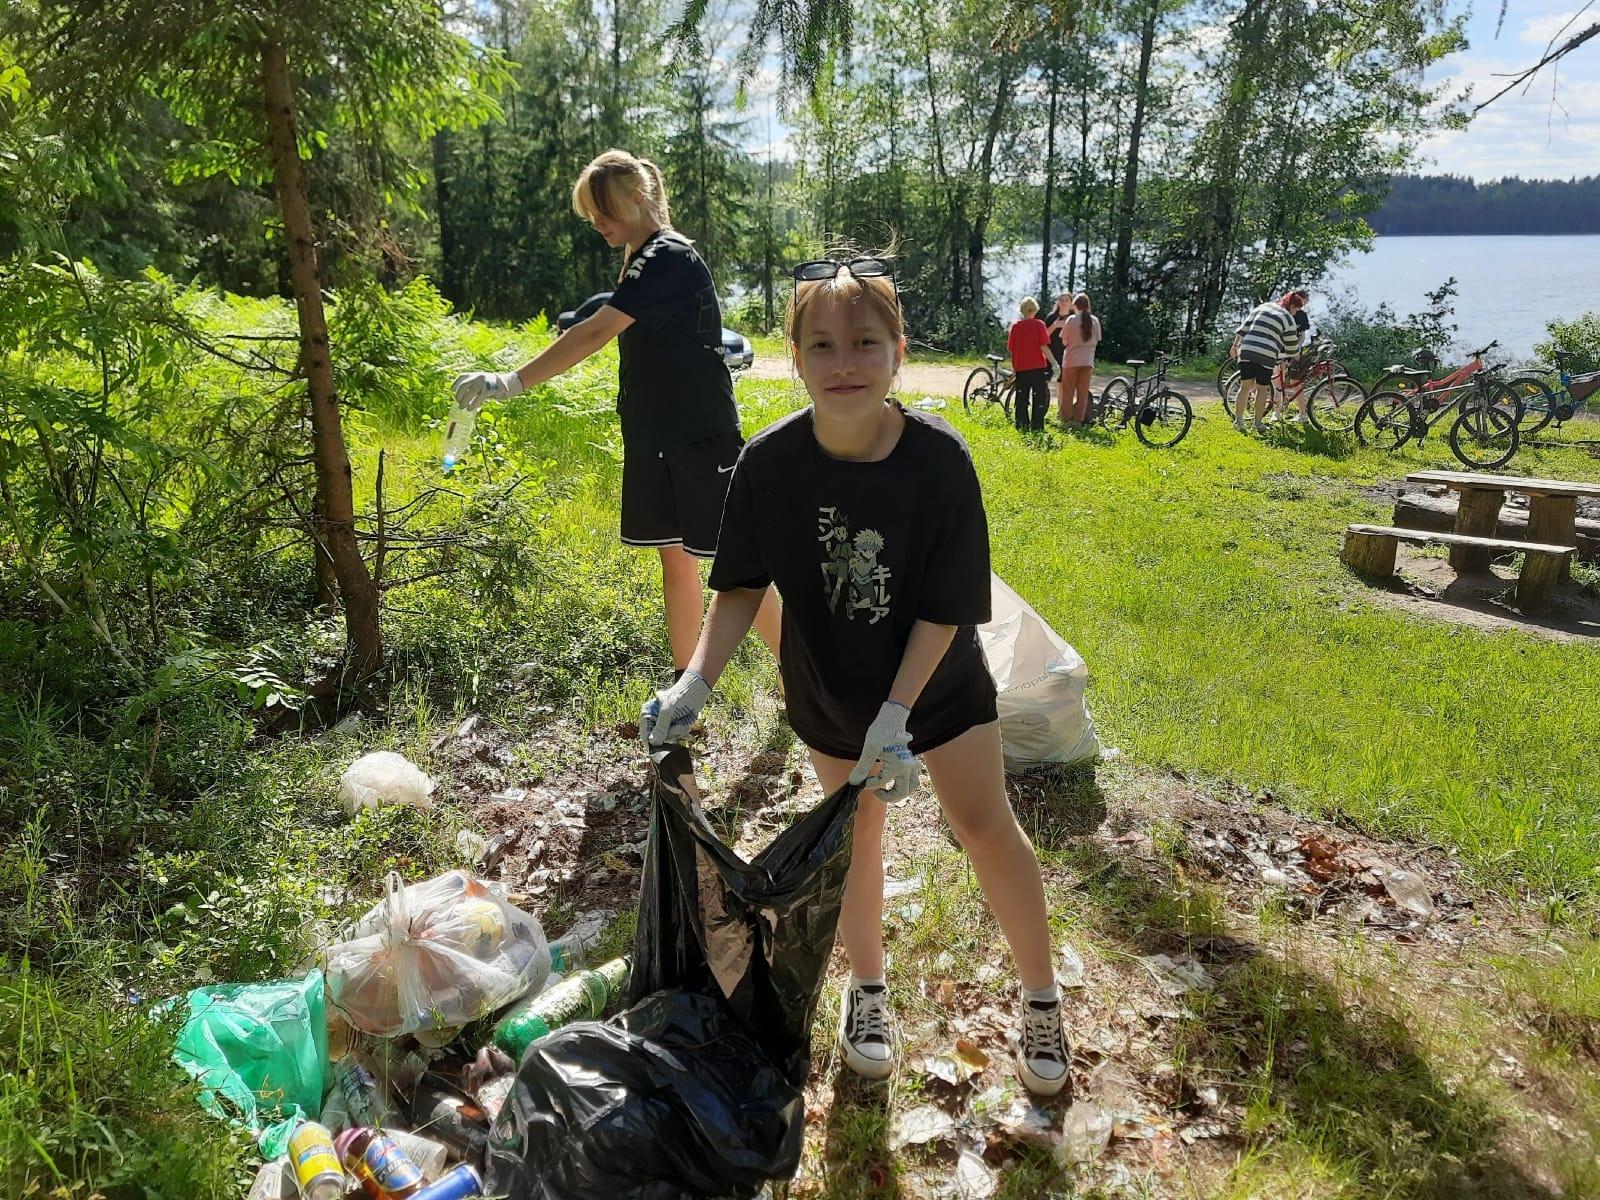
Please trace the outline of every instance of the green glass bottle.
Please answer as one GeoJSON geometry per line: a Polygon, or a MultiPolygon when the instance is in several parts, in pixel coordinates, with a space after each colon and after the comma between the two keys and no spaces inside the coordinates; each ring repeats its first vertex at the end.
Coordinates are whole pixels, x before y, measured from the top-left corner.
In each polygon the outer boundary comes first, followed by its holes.
{"type": "Polygon", "coordinates": [[[613,996],[627,983],[631,966],[630,958],[624,956],[567,978],[559,984],[520,1003],[498,1022],[492,1033],[492,1042],[519,1062],[528,1045],[567,1024],[599,1017],[613,996]]]}

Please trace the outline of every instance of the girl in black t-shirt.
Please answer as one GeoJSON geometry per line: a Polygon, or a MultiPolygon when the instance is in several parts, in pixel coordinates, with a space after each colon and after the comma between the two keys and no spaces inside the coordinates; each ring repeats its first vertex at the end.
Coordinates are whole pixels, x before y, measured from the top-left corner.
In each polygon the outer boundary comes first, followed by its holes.
{"type": "MultiPolygon", "coordinates": [[[[586,165],[573,189],[573,208],[612,246],[624,250],[623,269],[610,299],[515,372],[466,372],[453,382],[456,402],[475,408],[488,398],[508,399],[561,374],[617,338],[619,345],[619,407],[624,445],[620,535],[625,544],[656,549],[662,562],[664,605],[676,674],[686,667],[703,614],[704,593],[697,560],[713,557],[727,484],[742,445],[730,374],[721,355],[721,310],[710,273],[689,241],[672,229],[664,180],[655,163],[612,149],[586,165]]],[[[754,624],[776,655],[779,621],[775,598],[762,606],[754,624]]]]}
{"type": "Polygon", "coordinates": [[[1031,1092],[1053,1096],[1067,1083],[1069,1065],[1038,861],[1006,798],[993,685],[974,628],[990,618],[988,531],[977,476],[964,442],[941,418],[903,408],[887,395],[905,355],[904,327],[892,278],[882,260],[862,259],[852,264],[808,263],[799,268],[787,326],[792,354],[813,406],[778,422],[749,441],[733,473],[710,585],[716,593],[687,671],[679,682],[650,699],[641,715],[641,734],[652,747],[684,736],[773,584],[784,599],[780,662],[790,723],[807,746],[824,791],[864,782],[839,930],[852,966],[838,1034],[848,1066],[873,1079],[893,1071],[894,1045],[882,957],[884,795],[897,798],[916,789],[922,754],[944,815],[966,850],[1014,954],[1022,984],[1018,1072],[1031,1092]]]}

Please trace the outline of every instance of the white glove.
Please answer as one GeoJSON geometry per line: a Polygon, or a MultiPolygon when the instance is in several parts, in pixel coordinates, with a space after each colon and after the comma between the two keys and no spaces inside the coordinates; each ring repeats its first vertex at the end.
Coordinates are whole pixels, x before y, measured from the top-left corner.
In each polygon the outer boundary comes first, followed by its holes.
{"type": "Polygon", "coordinates": [[[459,405],[476,411],[487,398],[504,399],[520,395],[525,389],[517,372],[470,372],[458,375],[453,384],[454,400],[459,405]]]}
{"type": "Polygon", "coordinates": [[[641,737],[650,748],[677,742],[692,728],[711,692],[711,687],[700,674],[686,669],[679,680],[668,688],[659,691],[643,704],[639,722],[641,737]]]}
{"type": "Polygon", "coordinates": [[[882,771],[870,781],[873,789],[897,799],[916,791],[920,778],[920,762],[910,751],[907,727],[910,711],[904,704],[886,700],[867,732],[861,757],[849,777],[849,784],[867,783],[874,764],[882,763],[882,771]]]}

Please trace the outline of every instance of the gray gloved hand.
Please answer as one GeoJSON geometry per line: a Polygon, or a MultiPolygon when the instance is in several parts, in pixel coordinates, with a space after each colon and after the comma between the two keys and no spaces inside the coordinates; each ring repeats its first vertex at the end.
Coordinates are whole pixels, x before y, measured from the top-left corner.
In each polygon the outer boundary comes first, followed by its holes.
{"type": "Polygon", "coordinates": [[[453,384],[454,399],[457,404],[475,410],[488,398],[505,399],[519,395],[525,390],[519,375],[514,372],[469,372],[458,375],[453,384]]]}
{"type": "Polygon", "coordinates": [[[668,688],[659,691],[643,704],[639,721],[641,737],[649,747],[656,747],[681,740],[693,726],[711,692],[711,687],[700,674],[686,669],[679,680],[668,688]]]}
{"type": "Polygon", "coordinates": [[[920,762],[910,751],[907,727],[910,711],[907,706],[886,700],[867,732],[861,757],[849,777],[850,784],[870,783],[873,789],[896,799],[916,791],[920,778],[920,762]],[[875,763],[882,763],[881,773],[869,780],[869,775],[875,763]]]}

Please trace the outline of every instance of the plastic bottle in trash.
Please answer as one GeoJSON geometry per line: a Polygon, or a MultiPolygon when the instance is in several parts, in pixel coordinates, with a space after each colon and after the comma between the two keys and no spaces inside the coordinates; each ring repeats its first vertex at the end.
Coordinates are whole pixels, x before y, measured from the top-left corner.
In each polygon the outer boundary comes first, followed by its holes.
{"type": "Polygon", "coordinates": [[[583,971],[568,977],[559,985],[538,994],[519,1004],[495,1026],[492,1036],[493,1043],[518,1060],[532,1042],[571,1022],[596,1018],[603,1012],[609,1000],[627,981],[631,967],[630,958],[622,957],[608,962],[593,970],[583,971]]]}
{"type": "Polygon", "coordinates": [[[343,1200],[346,1181],[335,1151],[332,1136],[326,1128],[315,1122],[302,1121],[295,1126],[288,1143],[290,1161],[301,1196],[308,1200],[343,1200]]]}
{"type": "Polygon", "coordinates": [[[442,462],[444,473],[450,473],[465,454],[470,442],[477,415],[477,410],[457,403],[452,408],[446,420],[442,451],[442,462]]]}
{"type": "Polygon", "coordinates": [[[351,1052],[338,1061],[335,1067],[335,1078],[339,1090],[345,1099],[349,1123],[355,1127],[367,1126],[377,1128],[395,1123],[396,1111],[388,1096],[387,1091],[363,1057],[351,1052]]]}
{"type": "Polygon", "coordinates": [[[425,1181],[431,1182],[443,1175],[448,1155],[448,1148],[441,1142],[396,1128],[383,1131],[396,1141],[420,1170],[425,1181]]]}
{"type": "Polygon", "coordinates": [[[447,1083],[429,1072],[420,1080],[413,1096],[411,1114],[416,1133],[445,1144],[456,1157],[479,1161],[487,1148],[490,1120],[480,1105],[459,1095],[447,1083]]]}

